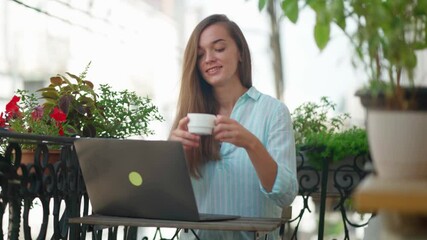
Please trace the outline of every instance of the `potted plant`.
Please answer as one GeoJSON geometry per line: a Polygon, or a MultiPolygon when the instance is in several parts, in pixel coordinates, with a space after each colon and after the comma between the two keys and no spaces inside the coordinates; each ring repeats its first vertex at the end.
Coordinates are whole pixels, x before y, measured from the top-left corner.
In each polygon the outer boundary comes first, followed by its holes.
{"type": "Polygon", "coordinates": [[[303,152],[309,163],[317,169],[321,170],[324,160],[330,161],[331,165],[340,162],[351,156],[366,155],[369,151],[368,142],[365,129],[354,126],[347,126],[346,122],[350,117],[349,113],[337,114],[335,112],[336,104],[332,102],[326,97],[322,97],[319,103],[311,102],[306,102],[297,107],[291,114],[297,151],[303,152]]]}
{"type": "MultiPolygon", "coordinates": [[[[64,126],[66,126],[65,119],[65,114],[56,108],[50,112],[45,112],[43,108],[39,103],[34,93],[30,93],[25,90],[17,90],[17,92],[6,106],[5,112],[0,113],[0,128],[7,129],[7,130],[22,133],[39,134],[53,136],[64,136],[64,126]]],[[[22,150],[21,163],[29,163],[34,160],[35,150],[37,146],[35,143],[26,142],[21,144],[22,150]]],[[[53,145],[49,145],[50,150],[48,157],[48,162],[52,163],[57,161],[59,158],[59,146],[53,145]]],[[[1,153],[3,154],[7,143],[6,139],[2,139],[1,153]]]]}
{"type": "MultiPolygon", "coordinates": [[[[163,117],[159,114],[158,109],[148,97],[140,97],[134,92],[126,90],[120,91],[113,90],[108,84],[101,84],[99,89],[95,89],[93,83],[85,79],[90,63],[79,76],[67,72],[66,75],[58,75],[50,78],[50,83],[47,87],[37,90],[42,94],[39,100],[34,93],[23,90],[17,90],[16,94],[6,106],[5,111],[0,113],[0,128],[10,131],[51,136],[67,136],[123,138],[134,136],[149,135],[154,133],[149,127],[149,123],[153,121],[163,121],[163,117]]],[[[22,148],[33,150],[37,146],[33,144],[21,144],[22,148]]],[[[49,146],[52,150],[56,146],[49,146]]]]}
{"type": "Polygon", "coordinates": [[[124,138],[137,135],[149,135],[155,133],[149,129],[148,124],[153,121],[163,121],[163,117],[159,114],[157,106],[154,105],[149,97],[144,97],[138,96],[135,92],[126,90],[118,91],[113,89],[107,84],[100,84],[99,89],[94,89],[93,83],[85,79],[91,63],[89,63],[84,71],[78,76],[67,72],[66,75],[58,75],[51,78],[49,86],[38,90],[45,101],[43,105],[48,111],[58,108],[65,113],[67,118],[66,122],[70,126],[66,132],[71,135],[77,135],[85,137],[97,137],[124,138]]]}
{"type": "Polygon", "coordinates": [[[163,117],[159,114],[157,106],[153,104],[152,100],[148,97],[144,97],[138,96],[134,91],[125,90],[117,91],[107,84],[100,84],[100,87],[97,92],[97,97],[96,104],[98,109],[96,118],[94,118],[94,124],[96,133],[96,137],[113,138],[124,138],[132,136],[146,136],[154,134],[154,131],[149,128],[149,123],[155,121],[164,121],[163,117]]]}
{"type": "MultiPolygon", "coordinates": [[[[347,122],[352,117],[347,113],[343,113],[339,114],[335,112],[336,104],[331,101],[326,97],[322,97],[319,102],[306,102],[297,107],[291,114],[295,139],[298,155],[297,159],[299,186],[299,190],[304,199],[310,196],[314,202],[319,208],[319,235],[322,235],[325,212],[327,208],[340,209],[342,216],[344,227],[347,228],[346,213],[351,203],[349,197],[352,191],[369,171],[364,167],[370,161],[367,135],[365,129],[351,125],[347,122]]],[[[304,202],[304,206],[301,212],[303,213],[308,207],[304,202]]],[[[296,218],[302,218],[302,213],[296,218]]]]}
{"type": "MultiPolygon", "coordinates": [[[[425,143],[427,139],[427,88],[418,86],[415,82],[414,70],[417,66],[417,53],[427,48],[427,0],[354,0],[350,1],[342,0],[327,1],[295,0],[284,0],[280,2],[285,17],[295,24],[298,20],[299,12],[304,8],[311,8],[316,13],[316,23],[314,29],[314,38],[319,49],[324,49],[329,41],[331,24],[337,25],[348,37],[354,48],[356,63],[363,66],[369,78],[368,84],[356,93],[367,110],[367,128],[371,153],[378,175],[385,178],[427,178],[427,164],[425,143]],[[356,29],[346,27],[350,22],[356,25],[356,29]]],[[[266,0],[259,0],[260,9],[264,8],[266,0]]]]}
{"type": "Polygon", "coordinates": [[[321,182],[320,176],[324,173],[328,176],[328,183],[327,190],[328,194],[337,195],[338,191],[335,185],[340,186],[339,179],[335,179],[337,171],[360,181],[358,171],[364,171],[364,165],[369,155],[369,149],[367,135],[365,129],[354,126],[349,126],[347,122],[351,116],[347,113],[338,114],[335,112],[336,104],[332,102],[326,97],[322,97],[319,103],[313,102],[305,102],[296,108],[291,115],[297,151],[301,155],[297,158],[298,166],[298,172],[299,178],[304,177],[304,179],[312,179],[313,183],[306,183],[307,187],[321,182]],[[327,169],[323,168],[327,165],[327,169]]]}
{"type": "Polygon", "coordinates": [[[94,123],[98,113],[98,109],[96,103],[96,98],[97,98],[93,83],[85,79],[90,66],[90,62],[79,76],[66,72],[66,75],[59,74],[56,76],[50,78],[50,84],[46,87],[38,90],[41,94],[41,99],[45,101],[42,104],[44,111],[49,113],[56,109],[65,114],[68,127],[63,131],[68,135],[76,135],[88,137],[95,137],[96,133],[94,123]]]}
{"type": "Polygon", "coordinates": [[[58,108],[54,108],[48,112],[38,102],[36,95],[25,90],[17,90],[16,95],[14,95],[5,108],[5,112],[0,113],[0,127],[13,131],[23,133],[27,133],[40,134],[54,136],[63,136],[64,132],[65,114],[58,108]]]}

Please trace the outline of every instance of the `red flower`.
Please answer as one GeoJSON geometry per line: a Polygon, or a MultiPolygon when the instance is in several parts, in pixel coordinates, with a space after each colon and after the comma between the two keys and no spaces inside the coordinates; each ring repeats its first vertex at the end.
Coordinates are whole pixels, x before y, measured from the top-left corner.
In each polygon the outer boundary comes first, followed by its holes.
{"type": "Polygon", "coordinates": [[[6,127],[6,120],[3,116],[3,113],[1,113],[0,116],[0,127],[6,127]]]}
{"type": "Polygon", "coordinates": [[[62,124],[58,123],[59,129],[58,133],[59,133],[60,136],[64,136],[64,130],[62,124]]]}
{"type": "Polygon", "coordinates": [[[43,115],[43,111],[44,111],[42,106],[39,106],[35,107],[35,108],[31,114],[32,119],[34,120],[38,120],[42,119],[43,115]]]}
{"type": "Polygon", "coordinates": [[[17,103],[20,101],[20,97],[19,97],[15,95],[6,106],[6,112],[9,116],[13,117],[13,118],[21,115],[21,113],[19,107],[17,103]]]}
{"type": "Polygon", "coordinates": [[[66,120],[66,114],[61,110],[57,107],[55,107],[50,115],[50,117],[56,121],[56,124],[59,128],[58,134],[61,136],[65,135],[64,134],[64,130],[63,127],[61,123],[65,122],[66,120]]]}
{"type": "Polygon", "coordinates": [[[54,119],[57,123],[61,123],[66,121],[66,114],[61,110],[57,107],[56,106],[53,110],[53,111],[50,115],[50,117],[54,119]]]}

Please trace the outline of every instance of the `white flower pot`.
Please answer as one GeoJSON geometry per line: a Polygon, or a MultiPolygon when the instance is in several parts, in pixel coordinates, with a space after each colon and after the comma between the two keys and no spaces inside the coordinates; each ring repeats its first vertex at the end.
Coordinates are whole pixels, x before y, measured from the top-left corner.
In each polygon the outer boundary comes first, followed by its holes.
{"type": "Polygon", "coordinates": [[[414,179],[427,179],[427,111],[393,111],[368,109],[367,116],[367,129],[371,155],[376,171],[380,178],[397,179],[395,178],[414,179]]]}

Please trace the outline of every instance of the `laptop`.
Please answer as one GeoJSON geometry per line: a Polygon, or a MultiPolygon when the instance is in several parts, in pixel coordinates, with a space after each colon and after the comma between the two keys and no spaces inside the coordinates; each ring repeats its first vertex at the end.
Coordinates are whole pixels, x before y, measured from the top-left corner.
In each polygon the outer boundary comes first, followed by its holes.
{"type": "Polygon", "coordinates": [[[125,140],[101,138],[80,138],[75,141],[74,145],[91,204],[94,213],[103,215],[168,220],[195,221],[213,221],[235,219],[240,216],[208,214],[199,213],[194,194],[187,164],[181,142],[172,141],[158,141],[129,139],[125,140]]]}

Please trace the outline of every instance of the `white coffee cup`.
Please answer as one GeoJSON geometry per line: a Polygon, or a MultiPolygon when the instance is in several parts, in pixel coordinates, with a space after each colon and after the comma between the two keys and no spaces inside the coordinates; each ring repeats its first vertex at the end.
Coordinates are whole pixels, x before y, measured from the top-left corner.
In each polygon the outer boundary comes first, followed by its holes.
{"type": "Polygon", "coordinates": [[[188,129],[190,133],[201,135],[211,135],[214,127],[214,123],[216,116],[212,114],[194,113],[188,113],[187,115],[189,118],[188,129]]]}

